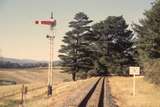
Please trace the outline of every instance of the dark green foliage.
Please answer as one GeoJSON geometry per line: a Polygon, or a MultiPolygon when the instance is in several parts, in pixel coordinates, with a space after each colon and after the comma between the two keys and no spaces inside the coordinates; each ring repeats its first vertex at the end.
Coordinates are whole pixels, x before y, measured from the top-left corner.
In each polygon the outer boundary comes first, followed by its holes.
{"type": "Polygon", "coordinates": [[[139,51],[141,55],[141,59],[144,60],[160,58],[160,13],[159,15],[160,9],[160,0],[157,0],[157,1],[153,3],[153,7],[149,10],[144,13],[145,18],[140,20],[140,25],[134,24],[134,29],[136,33],[137,31],[138,37],[138,43],[139,51]]]}
{"type": "Polygon", "coordinates": [[[89,43],[85,41],[84,37],[90,29],[90,26],[87,25],[92,22],[87,16],[87,15],[82,12],[80,12],[76,14],[73,21],[69,22],[69,26],[71,29],[71,31],[67,32],[65,37],[64,35],[64,37],[63,41],[65,44],[60,47],[62,48],[58,51],[62,53],[63,54],[59,55],[59,56],[63,62],[62,62],[64,66],[68,68],[64,70],[70,71],[72,72],[73,80],[75,80],[76,73],[80,71],[79,70],[83,69],[84,70],[88,70],[90,67],[92,63],[90,60],[91,60],[88,56],[89,53],[88,48],[89,43]]]}
{"type": "Polygon", "coordinates": [[[136,52],[133,46],[134,42],[133,41],[133,36],[132,31],[128,30],[128,26],[122,16],[117,17],[115,16],[109,16],[106,20],[102,21],[101,22],[94,25],[93,26],[93,30],[97,35],[97,41],[95,41],[97,45],[97,50],[100,49],[98,52],[98,59],[97,61],[100,69],[103,71],[107,72],[107,74],[109,73],[126,74],[127,74],[127,70],[123,69],[131,65],[135,65],[136,64],[135,60],[133,56],[134,56],[136,52]]]}
{"type": "Polygon", "coordinates": [[[128,25],[126,23],[125,19],[121,16],[115,17],[117,16],[110,16],[104,20],[91,26],[91,28],[88,24],[92,22],[84,13],[80,12],[75,15],[74,20],[74,21],[69,22],[69,26],[71,29],[64,37],[63,41],[65,44],[61,46],[60,52],[63,54],[59,55],[62,61],[62,65],[64,66],[66,71],[71,71],[71,72],[73,76],[73,80],[75,80],[75,75],[78,71],[86,75],[88,71],[88,75],[92,76],[99,75],[107,75],[111,73],[113,73],[121,75],[127,75],[128,73],[128,66],[137,64],[134,55],[136,55],[137,54],[134,47],[133,48],[134,42],[134,40],[132,31],[128,29],[128,25]]]}
{"type": "Polygon", "coordinates": [[[160,0],[156,0],[153,4],[152,2],[152,8],[144,13],[145,18],[140,20],[140,24],[134,24],[134,29],[137,34],[138,38],[138,45],[137,45],[140,56],[140,58],[139,58],[143,66],[146,78],[152,81],[152,82],[157,84],[160,83],[159,77],[160,77],[159,61],[160,55],[160,0]],[[148,68],[149,65],[149,68],[153,68],[150,70],[145,68],[148,68]],[[149,63],[146,65],[143,64],[147,62],[149,63]],[[153,62],[154,60],[154,64],[153,62]]]}

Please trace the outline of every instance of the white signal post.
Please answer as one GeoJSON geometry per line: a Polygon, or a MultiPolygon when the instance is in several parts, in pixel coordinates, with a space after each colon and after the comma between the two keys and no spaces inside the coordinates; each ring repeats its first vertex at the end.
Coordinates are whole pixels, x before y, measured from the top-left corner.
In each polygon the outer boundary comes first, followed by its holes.
{"type": "Polygon", "coordinates": [[[129,67],[129,74],[132,75],[133,75],[133,96],[135,96],[136,91],[135,93],[136,89],[135,90],[136,87],[135,86],[136,82],[135,84],[136,75],[140,75],[140,67],[129,67]]]}
{"type": "Polygon", "coordinates": [[[53,50],[54,42],[54,38],[55,38],[54,34],[51,36],[48,35],[46,36],[49,40],[49,61],[48,66],[49,64],[48,71],[48,85],[51,85],[52,87],[53,83],[53,65],[54,67],[53,62],[54,53],[53,55],[54,51],[53,53],[54,49],[53,50]]]}
{"type": "Polygon", "coordinates": [[[48,96],[52,95],[52,91],[53,81],[53,65],[54,67],[53,63],[53,59],[54,55],[53,57],[54,53],[53,55],[54,51],[54,47],[53,49],[54,45],[54,41],[55,37],[54,27],[56,26],[56,20],[53,19],[53,14],[51,11],[51,18],[48,20],[36,20],[35,23],[36,24],[49,25],[50,26],[51,34],[46,36],[47,39],[48,37],[49,41],[49,55],[48,70],[48,96]]]}

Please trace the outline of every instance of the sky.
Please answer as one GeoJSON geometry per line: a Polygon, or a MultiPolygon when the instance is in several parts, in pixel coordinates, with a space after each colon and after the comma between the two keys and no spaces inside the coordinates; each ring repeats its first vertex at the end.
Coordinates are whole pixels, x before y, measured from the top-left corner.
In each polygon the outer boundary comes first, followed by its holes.
{"type": "Polygon", "coordinates": [[[72,20],[75,14],[79,12],[83,12],[88,15],[90,19],[94,20],[94,23],[98,22],[104,19],[109,16],[118,16],[123,15],[126,20],[128,24],[137,23],[139,19],[143,18],[143,14],[145,10],[151,9],[151,2],[154,0],[0,0],[0,56],[13,58],[24,59],[47,60],[49,55],[49,40],[47,40],[46,35],[50,32],[48,26],[41,25],[37,25],[33,22],[36,20],[45,20],[50,18],[51,11],[53,11],[54,17],[57,21],[57,26],[55,27],[55,31],[56,37],[54,43],[54,60],[59,60],[58,55],[58,51],[63,43],[62,42],[63,37],[68,30],[69,30],[68,26],[68,22],[72,20]]]}

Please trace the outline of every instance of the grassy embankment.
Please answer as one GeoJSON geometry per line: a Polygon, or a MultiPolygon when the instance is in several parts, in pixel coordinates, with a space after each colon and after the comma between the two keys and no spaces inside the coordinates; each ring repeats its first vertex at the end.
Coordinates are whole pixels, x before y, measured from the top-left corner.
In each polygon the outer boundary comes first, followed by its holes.
{"type": "Polygon", "coordinates": [[[120,77],[116,76],[118,77],[110,77],[109,80],[111,88],[111,91],[113,96],[119,107],[160,107],[160,87],[156,86],[152,84],[147,81],[144,80],[144,77],[140,76],[136,78],[136,94],[134,98],[132,95],[132,88],[133,82],[132,77],[120,77]]]}

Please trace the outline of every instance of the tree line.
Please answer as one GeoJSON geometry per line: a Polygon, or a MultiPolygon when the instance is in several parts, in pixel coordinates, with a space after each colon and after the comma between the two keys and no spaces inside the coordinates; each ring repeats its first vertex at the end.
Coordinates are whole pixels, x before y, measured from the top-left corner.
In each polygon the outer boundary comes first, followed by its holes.
{"type": "Polygon", "coordinates": [[[73,21],[69,22],[69,26],[72,30],[68,31],[64,37],[63,41],[65,44],[61,46],[61,49],[59,50],[62,54],[58,56],[62,59],[62,65],[67,67],[64,69],[67,71],[71,71],[71,72],[73,76],[73,80],[75,80],[76,74],[78,72],[93,73],[97,75],[108,75],[110,74],[127,75],[128,73],[127,67],[132,65],[132,66],[137,64],[135,56],[135,54],[137,54],[136,50],[134,46],[134,37],[133,32],[127,27],[129,26],[126,22],[123,16],[110,16],[103,20],[98,23],[92,24],[94,20],[90,20],[88,16],[84,13],[80,12],[75,15],[75,16],[73,21]]]}
{"type": "MultiPolygon", "coordinates": [[[[155,72],[153,71],[149,72],[142,68],[145,68],[145,64],[146,62],[150,63],[150,61],[158,61],[160,57],[160,13],[159,15],[160,9],[160,0],[156,0],[155,2],[152,2],[152,8],[144,12],[144,19],[139,20],[139,24],[132,23],[132,29],[130,29],[123,16],[109,16],[105,19],[97,23],[90,19],[84,12],[80,12],[75,15],[72,21],[69,22],[70,31],[66,32],[66,34],[63,39],[64,43],[59,51],[61,53],[59,56],[66,71],[71,72],[73,80],[76,80],[76,73],[84,73],[98,75],[107,75],[111,74],[122,75],[128,75],[128,66],[141,66],[142,69],[145,75],[152,80],[154,80],[150,78],[156,78],[156,82],[159,75],[160,77],[160,70],[155,72]]],[[[160,84],[160,78],[158,82],[160,84]]]]}

